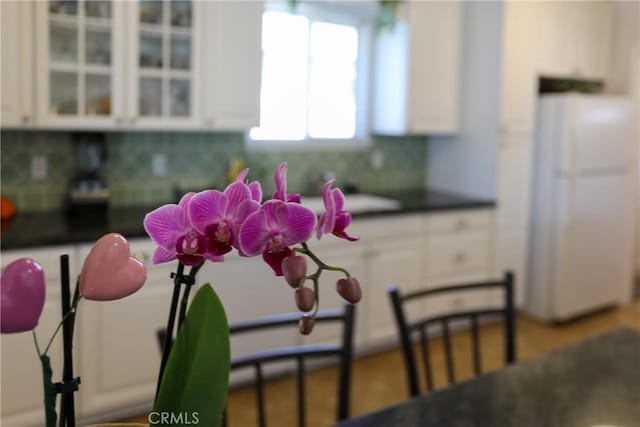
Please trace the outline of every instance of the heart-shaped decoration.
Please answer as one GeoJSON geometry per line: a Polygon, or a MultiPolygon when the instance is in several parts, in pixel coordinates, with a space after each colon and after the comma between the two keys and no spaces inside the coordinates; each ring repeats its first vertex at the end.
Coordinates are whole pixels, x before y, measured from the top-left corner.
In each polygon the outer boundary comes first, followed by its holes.
{"type": "Polygon", "coordinates": [[[32,330],[37,326],[45,301],[45,281],[43,268],[38,262],[30,258],[23,258],[12,261],[1,274],[0,286],[1,333],[8,333],[22,332],[32,330]]]}
{"type": "Polygon", "coordinates": [[[87,300],[108,301],[123,298],[137,291],[144,283],[146,279],[146,270],[143,264],[131,256],[129,244],[123,236],[117,233],[111,233],[101,237],[92,247],[83,264],[79,279],[80,292],[87,300]]]}

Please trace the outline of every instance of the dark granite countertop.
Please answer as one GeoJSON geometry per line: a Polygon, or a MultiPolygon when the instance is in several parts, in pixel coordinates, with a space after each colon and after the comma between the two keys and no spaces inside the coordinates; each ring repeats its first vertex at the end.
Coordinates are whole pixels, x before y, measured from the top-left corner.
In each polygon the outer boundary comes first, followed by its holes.
{"type": "MultiPolygon", "coordinates": [[[[117,232],[129,238],[146,236],[142,224],[144,215],[160,205],[150,205],[114,208],[109,210],[105,216],[86,216],[82,218],[70,219],[64,212],[30,213],[20,213],[8,223],[3,223],[0,239],[0,249],[6,250],[55,245],[93,242],[106,233],[117,232]]],[[[399,200],[403,206],[397,211],[371,211],[355,214],[355,218],[396,215],[409,213],[481,208],[489,208],[495,206],[495,201],[474,199],[448,193],[424,190],[417,190],[378,195],[399,200]]]]}
{"type": "Polygon", "coordinates": [[[618,329],[565,348],[441,390],[432,392],[422,396],[374,413],[339,423],[337,427],[367,427],[371,426],[398,427],[462,426],[491,427],[539,427],[638,426],[640,422],[640,332],[629,329],[618,329]]]}

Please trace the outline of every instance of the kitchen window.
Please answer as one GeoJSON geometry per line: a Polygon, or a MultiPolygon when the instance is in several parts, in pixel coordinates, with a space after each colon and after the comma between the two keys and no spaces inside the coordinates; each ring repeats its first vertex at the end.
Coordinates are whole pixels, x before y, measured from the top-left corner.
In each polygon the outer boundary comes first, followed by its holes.
{"type": "Polygon", "coordinates": [[[258,145],[263,145],[268,141],[297,143],[315,141],[360,141],[366,134],[368,69],[368,52],[372,18],[375,11],[369,2],[351,2],[340,4],[336,2],[298,2],[294,13],[288,10],[284,2],[268,3],[263,16],[262,41],[262,69],[260,115],[260,126],[250,130],[250,138],[258,145]]]}

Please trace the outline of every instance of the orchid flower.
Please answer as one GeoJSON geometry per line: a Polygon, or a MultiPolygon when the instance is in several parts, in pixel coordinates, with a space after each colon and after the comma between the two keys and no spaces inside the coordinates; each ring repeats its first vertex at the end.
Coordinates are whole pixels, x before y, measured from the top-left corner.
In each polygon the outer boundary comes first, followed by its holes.
{"type": "Polygon", "coordinates": [[[221,256],[231,251],[233,247],[240,249],[237,240],[240,224],[252,213],[258,210],[260,205],[258,201],[254,200],[254,197],[261,197],[261,190],[259,185],[252,191],[249,185],[242,182],[246,174],[246,169],[239,176],[237,181],[227,186],[223,193],[217,190],[206,190],[194,195],[189,205],[188,215],[195,230],[206,237],[208,242],[207,251],[214,256],[221,256]]]}
{"type": "Polygon", "coordinates": [[[286,174],[287,164],[284,162],[279,165],[274,175],[274,179],[276,187],[276,190],[273,194],[271,198],[281,200],[286,202],[301,203],[301,196],[297,193],[286,194],[287,185],[286,174]]]}
{"type": "Polygon", "coordinates": [[[345,198],[342,192],[339,188],[331,189],[335,180],[330,180],[325,185],[323,189],[323,200],[325,208],[325,212],[320,216],[316,232],[317,238],[320,239],[322,235],[331,233],[338,237],[351,241],[356,241],[360,238],[350,236],[346,233],[345,229],[351,224],[351,213],[344,210],[344,204],[345,198]]]}
{"type": "MultiPolygon", "coordinates": [[[[260,183],[257,181],[252,181],[247,184],[250,191],[251,199],[256,201],[260,203],[262,199],[262,189],[260,183]]],[[[236,179],[236,182],[245,182],[245,179],[248,174],[249,170],[250,169],[246,168],[239,173],[236,179]]]]}
{"type": "Polygon", "coordinates": [[[207,238],[192,227],[188,217],[188,206],[195,193],[188,193],[183,196],[178,204],[169,204],[162,206],[147,214],[143,222],[145,230],[151,238],[158,246],[153,255],[152,260],[155,265],[177,259],[183,264],[189,266],[198,266],[206,259],[213,261],[222,261],[221,257],[208,253],[207,238]]]}
{"type": "Polygon", "coordinates": [[[271,266],[277,276],[283,276],[282,261],[293,253],[291,246],[304,242],[311,236],[316,225],[317,219],[313,211],[297,203],[288,203],[278,199],[273,199],[264,203],[259,210],[248,216],[240,228],[239,241],[241,250],[248,256],[252,256],[262,253],[264,261],[271,266]]]}

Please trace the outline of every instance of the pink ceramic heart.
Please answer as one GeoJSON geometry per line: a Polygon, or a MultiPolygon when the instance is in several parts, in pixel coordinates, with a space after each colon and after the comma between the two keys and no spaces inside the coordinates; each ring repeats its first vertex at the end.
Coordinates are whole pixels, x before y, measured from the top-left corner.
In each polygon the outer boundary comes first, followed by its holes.
{"type": "Polygon", "coordinates": [[[129,244],[123,236],[117,233],[111,233],[101,237],[92,247],[83,264],[79,279],[80,292],[86,299],[104,301],[119,299],[127,296],[135,292],[142,286],[146,279],[146,270],[143,264],[136,259],[131,257],[129,244]]]}
{"type": "Polygon", "coordinates": [[[30,258],[21,258],[10,263],[2,273],[0,280],[1,332],[6,333],[22,332],[32,330],[37,326],[45,301],[45,282],[43,269],[38,262],[30,258]]]}

